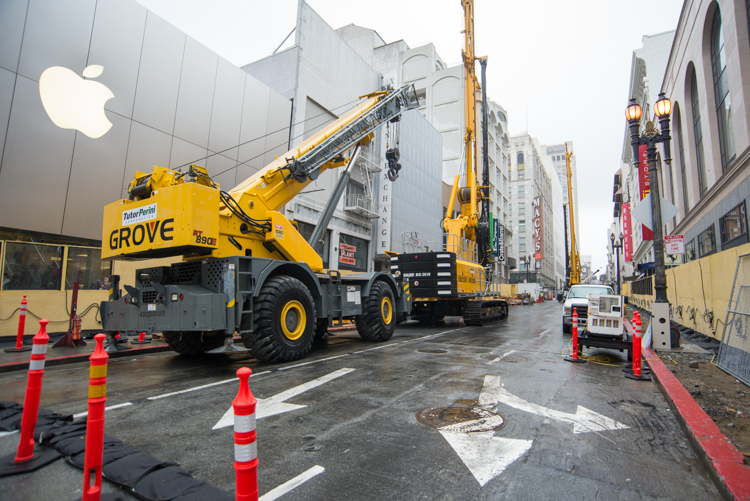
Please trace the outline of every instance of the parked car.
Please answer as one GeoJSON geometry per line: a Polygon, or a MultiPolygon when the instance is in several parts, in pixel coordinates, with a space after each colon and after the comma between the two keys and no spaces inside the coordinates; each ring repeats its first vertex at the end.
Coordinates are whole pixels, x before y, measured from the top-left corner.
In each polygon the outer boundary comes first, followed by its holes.
{"type": "Polygon", "coordinates": [[[616,294],[611,287],[603,285],[596,285],[578,284],[572,286],[569,290],[564,305],[563,324],[562,329],[564,334],[572,332],[572,320],[573,308],[576,308],[578,319],[578,324],[579,330],[585,326],[587,321],[588,301],[590,294],[597,296],[602,295],[611,295],[616,294]]]}

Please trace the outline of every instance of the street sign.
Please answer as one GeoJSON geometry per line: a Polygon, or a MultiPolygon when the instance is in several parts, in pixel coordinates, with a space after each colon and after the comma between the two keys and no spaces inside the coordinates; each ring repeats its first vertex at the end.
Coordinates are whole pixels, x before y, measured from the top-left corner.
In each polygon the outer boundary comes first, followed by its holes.
{"type": "Polygon", "coordinates": [[[684,254],[685,252],[683,235],[672,235],[664,237],[666,253],[669,255],[684,254]]]}

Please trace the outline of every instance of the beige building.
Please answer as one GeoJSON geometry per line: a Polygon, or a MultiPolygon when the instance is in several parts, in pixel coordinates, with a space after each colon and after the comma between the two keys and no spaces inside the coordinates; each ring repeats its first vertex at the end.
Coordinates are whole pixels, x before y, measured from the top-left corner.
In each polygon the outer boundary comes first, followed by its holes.
{"type": "Polygon", "coordinates": [[[684,234],[686,247],[685,260],[707,256],[748,242],[746,207],[750,197],[750,110],[750,38],[748,34],[748,3],[741,0],[702,2],[688,0],[684,3],[661,88],[674,104],[672,119],[672,168],[663,169],[662,195],[676,205],[679,211],[676,217],[666,224],[667,234],[684,234]]]}

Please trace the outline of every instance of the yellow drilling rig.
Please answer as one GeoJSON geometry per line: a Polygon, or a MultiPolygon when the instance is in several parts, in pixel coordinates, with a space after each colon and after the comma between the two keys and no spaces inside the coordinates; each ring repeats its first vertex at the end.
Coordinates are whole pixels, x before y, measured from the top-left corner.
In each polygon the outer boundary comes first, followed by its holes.
{"type": "MultiPolygon", "coordinates": [[[[391,270],[410,280],[413,301],[411,318],[436,322],[446,316],[462,316],[466,325],[480,325],[508,317],[508,300],[494,295],[498,287],[497,277],[492,273],[489,202],[489,169],[486,157],[486,135],[484,145],[485,156],[482,185],[477,182],[478,167],[476,141],[476,93],[481,87],[486,118],[486,57],[476,58],[474,47],[474,0],[462,0],[465,26],[464,30],[465,48],[462,52],[464,65],[465,89],[465,132],[464,141],[465,175],[463,187],[460,172],[455,176],[446,217],[441,223],[444,231],[443,251],[391,255],[391,270]],[[480,88],[475,69],[477,59],[481,62],[483,83],[480,88]],[[460,205],[460,215],[452,218],[456,198],[460,205]]],[[[486,119],[483,133],[487,134],[486,119]]]]}

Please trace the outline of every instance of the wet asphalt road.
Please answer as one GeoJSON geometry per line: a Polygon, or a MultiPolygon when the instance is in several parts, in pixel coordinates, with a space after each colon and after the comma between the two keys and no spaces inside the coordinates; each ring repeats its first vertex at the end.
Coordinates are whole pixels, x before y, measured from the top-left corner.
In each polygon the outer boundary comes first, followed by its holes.
{"type": "MultiPolygon", "coordinates": [[[[654,383],[624,379],[625,353],[593,349],[589,355],[606,354],[612,359],[608,364],[571,364],[561,360],[571,338],[561,334],[562,304],[551,302],[511,308],[509,320],[485,327],[467,327],[457,318],[440,325],[407,324],[399,326],[391,340],[383,344],[364,343],[354,330],[340,332],[315,347],[305,359],[291,364],[266,365],[240,354],[186,358],[170,352],[109,361],[107,405],[130,404],[107,412],[106,433],[163,460],[177,461],[196,478],[227,491],[234,491],[232,425],[213,429],[226,413],[238,391],[234,371],[245,365],[254,371],[249,383],[255,397],[266,400],[267,415],[257,420],[260,495],[306,472],[320,472],[283,496],[285,500],[336,499],[444,499],[721,499],[654,383]],[[458,405],[499,413],[484,422],[456,423],[450,432],[422,424],[415,416],[422,409],[440,406],[456,409],[458,405]],[[504,424],[498,431],[461,432],[456,428],[504,424]]],[[[41,406],[62,413],[78,413],[86,411],[88,365],[79,364],[46,369],[41,406]]],[[[0,374],[1,399],[23,401],[25,373],[0,374]]],[[[54,482],[40,472],[28,476],[28,482],[54,482]]]]}

